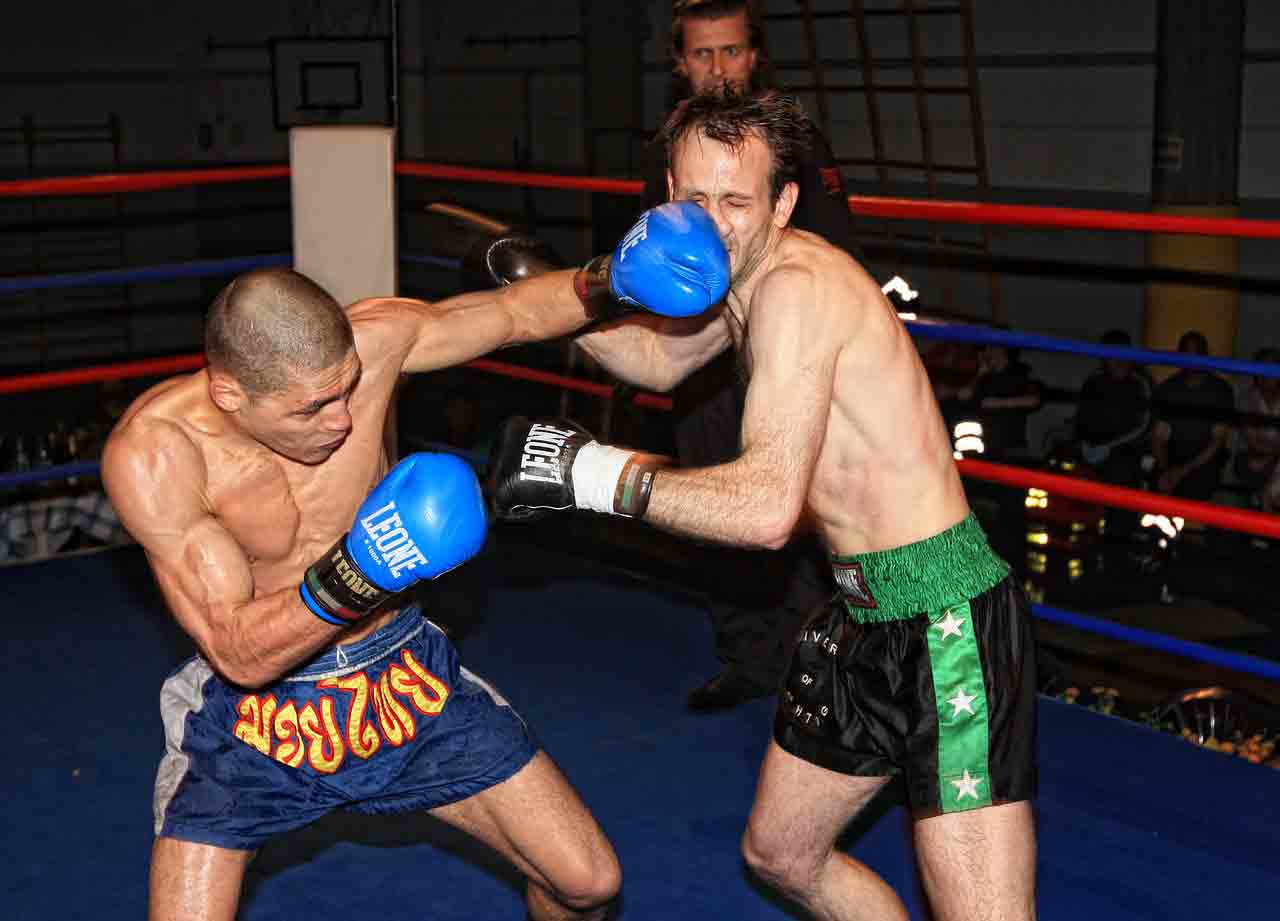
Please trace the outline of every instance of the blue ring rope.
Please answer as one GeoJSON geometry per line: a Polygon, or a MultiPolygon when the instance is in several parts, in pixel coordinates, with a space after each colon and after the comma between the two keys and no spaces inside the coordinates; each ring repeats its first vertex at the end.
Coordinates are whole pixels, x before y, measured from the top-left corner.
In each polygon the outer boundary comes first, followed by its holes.
{"type": "Polygon", "coordinates": [[[292,256],[288,253],[274,254],[156,265],[152,266],[39,276],[17,276],[0,279],[0,294],[36,290],[62,289],[98,285],[121,285],[147,281],[158,281],[235,274],[256,268],[291,264],[292,256]]]}
{"type": "Polygon", "coordinates": [[[1183,640],[1102,619],[1035,603],[1032,607],[1035,616],[1048,621],[1121,640],[1135,644],[1274,680],[1280,681],[1280,663],[1183,640]]]}
{"type": "MultiPolygon", "coordinates": [[[[63,289],[92,286],[121,285],[142,282],[236,274],[257,268],[292,264],[292,256],[288,252],[256,256],[234,257],[226,259],[164,264],[133,268],[111,269],[39,276],[14,276],[0,279],[0,294],[28,291],[63,289]]],[[[402,254],[402,261],[457,270],[461,265],[461,260],[427,255],[402,254]]]]}
{"type": "Polygon", "coordinates": [[[942,341],[997,345],[1041,351],[1065,353],[1130,361],[1141,364],[1173,366],[1234,374],[1267,377],[1280,377],[1280,364],[1218,358],[1177,352],[1160,351],[1083,342],[1040,335],[1021,333],[963,324],[943,324],[909,321],[905,325],[912,334],[921,338],[942,341]]]}
{"type": "MultiPolygon", "coordinates": [[[[914,336],[939,341],[984,344],[1130,361],[1141,364],[1171,366],[1241,375],[1280,378],[1280,364],[1239,360],[1083,342],[1034,334],[1018,333],[967,324],[944,324],[909,321],[905,325],[914,336]]],[[[289,252],[223,259],[43,276],[17,276],[0,279],[0,294],[34,290],[62,289],[94,285],[117,285],[141,282],[236,274],[256,268],[292,264],[289,252]]],[[[404,262],[454,269],[460,268],[460,260],[421,254],[404,253],[399,257],[404,262]]]]}
{"type": "Polygon", "coordinates": [[[70,478],[82,476],[98,476],[100,469],[100,463],[96,461],[83,461],[0,474],[0,491],[26,485],[38,483],[54,479],[70,478]]]}
{"type": "Polygon", "coordinates": [[[461,260],[452,258],[431,256],[432,255],[408,254],[402,253],[399,258],[402,261],[414,264],[420,264],[456,270],[461,267],[461,260]]]}

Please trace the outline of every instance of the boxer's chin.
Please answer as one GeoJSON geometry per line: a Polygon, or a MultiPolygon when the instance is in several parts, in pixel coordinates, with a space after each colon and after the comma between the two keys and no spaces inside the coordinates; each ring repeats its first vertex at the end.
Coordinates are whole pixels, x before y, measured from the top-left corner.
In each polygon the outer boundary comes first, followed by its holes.
{"type": "Polygon", "coordinates": [[[341,442],[310,446],[294,446],[290,449],[276,447],[275,451],[296,463],[308,466],[318,466],[329,460],[341,447],[345,442],[345,437],[341,442]]]}
{"type": "Polygon", "coordinates": [[[346,442],[346,436],[338,441],[319,446],[313,453],[316,459],[311,462],[317,464],[322,463],[334,455],[346,442]]]}

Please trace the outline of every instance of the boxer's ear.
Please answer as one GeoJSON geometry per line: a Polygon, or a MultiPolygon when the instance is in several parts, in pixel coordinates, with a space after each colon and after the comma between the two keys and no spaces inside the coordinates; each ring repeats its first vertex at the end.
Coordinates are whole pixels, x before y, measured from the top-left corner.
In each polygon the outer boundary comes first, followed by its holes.
{"type": "Polygon", "coordinates": [[[224,371],[210,368],[208,372],[210,397],[216,406],[224,412],[233,413],[238,411],[242,407],[246,400],[245,392],[238,382],[229,374],[224,371]]]}
{"type": "Polygon", "coordinates": [[[786,227],[797,203],[799,191],[798,184],[794,182],[785,183],[774,204],[773,212],[773,221],[778,228],[786,227]]]}

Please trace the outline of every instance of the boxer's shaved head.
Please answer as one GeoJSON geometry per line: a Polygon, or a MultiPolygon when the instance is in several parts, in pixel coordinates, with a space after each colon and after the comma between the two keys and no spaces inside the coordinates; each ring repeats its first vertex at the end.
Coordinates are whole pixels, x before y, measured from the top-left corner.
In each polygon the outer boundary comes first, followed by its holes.
{"type": "Polygon", "coordinates": [[[350,322],[338,302],[308,277],[284,267],[255,270],[236,278],[216,296],[208,312],[205,329],[205,352],[211,367],[231,375],[252,397],[279,392],[300,373],[312,372],[333,367],[352,351],[354,343],[350,322]]]}

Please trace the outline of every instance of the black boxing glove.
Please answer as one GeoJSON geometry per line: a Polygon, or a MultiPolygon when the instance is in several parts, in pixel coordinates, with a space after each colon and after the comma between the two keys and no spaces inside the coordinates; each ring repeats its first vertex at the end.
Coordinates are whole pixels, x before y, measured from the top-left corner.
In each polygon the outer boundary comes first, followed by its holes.
{"type": "Polygon", "coordinates": [[[534,236],[517,232],[478,241],[463,259],[462,270],[465,287],[469,290],[479,290],[507,285],[563,268],[563,263],[548,244],[534,236]]]}
{"type": "Polygon", "coordinates": [[[630,517],[642,517],[647,507],[656,470],[671,463],[669,458],[600,444],[589,432],[569,420],[553,418],[532,420],[516,416],[504,422],[490,453],[488,478],[491,510],[496,520],[510,521],[532,520],[552,511],[581,509],[630,517]]]}

